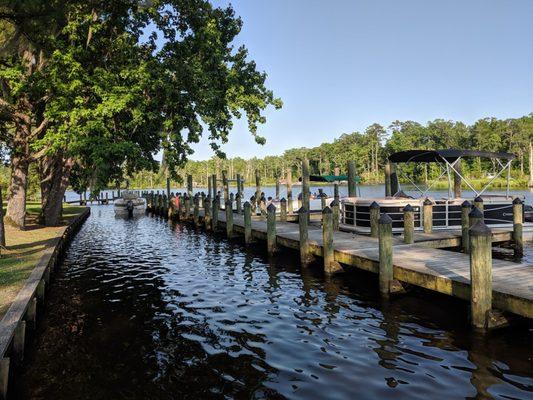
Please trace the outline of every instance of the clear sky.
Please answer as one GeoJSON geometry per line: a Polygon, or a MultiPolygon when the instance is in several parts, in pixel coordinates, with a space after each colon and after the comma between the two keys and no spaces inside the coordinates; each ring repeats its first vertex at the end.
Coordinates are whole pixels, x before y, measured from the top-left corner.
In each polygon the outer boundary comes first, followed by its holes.
{"type": "MultiPolygon", "coordinates": [[[[235,0],[231,3],[244,24],[236,44],[245,44],[260,69],[268,73],[267,85],[285,102],[282,110],[266,112],[267,122],[258,132],[268,140],[265,146],[256,145],[243,122],[237,122],[224,149],[229,157],[237,156],[248,157],[281,154],[286,148],[318,145],[323,142],[330,141],[346,132],[361,131],[374,122],[387,126],[394,120],[413,120],[424,123],[435,118],[459,120],[469,123],[487,116],[502,118],[517,117],[533,112],[533,0],[263,0],[235,0]]],[[[213,156],[210,149],[203,140],[195,149],[194,159],[205,159],[213,156]]],[[[224,0],[217,0],[214,4],[229,4],[224,0]]]]}

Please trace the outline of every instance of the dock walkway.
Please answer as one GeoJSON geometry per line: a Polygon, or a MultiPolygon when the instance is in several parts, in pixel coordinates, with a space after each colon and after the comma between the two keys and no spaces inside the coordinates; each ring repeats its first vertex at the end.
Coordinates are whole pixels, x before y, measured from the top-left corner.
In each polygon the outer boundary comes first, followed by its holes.
{"type": "MultiPolygon", "coordinates": [[[[415,244],[405,245],[400,235],[393,238],[393,278],[399,281],[470,301],[470,260],[468,254],[440,249],[446,247],[460,246],[461,238],[457,232],[436,232],[429,234],[415,233],[415,244]]],[[[493,304],[495,308],[533,319],[533,265],[494,259],[492,267],[493,281],[493,304]]],[[[335,231],[333,243],[335,262],[376,273],[379,271],[379,254],[377,238],[339,231],[335,231]]],[[[276,221],[276,245],[299,250],[299,225],[294,223],[276,221]]],[[[313,255],[322,256],[322,231],[320,227],[309,225],[309,236],[310,250],[313,255]]],[[[267,239],[267,223],[263,220],[253,220],[251,224],[253,238],[263,241],[267,239]]],[[[244,216],[234,213],[233,220],[234,231],[240,233],[244,232],[244,216]]],[[[508,240],[510,233],[501,229],[493,231],[493,242],[508,240]]],[[[226,217],[224,210],[218,213],[218,220],[221,225],[225,225],[226,217]]],[[[199,211],[199,217],[203,218],[203,210],[199,211]]]]}

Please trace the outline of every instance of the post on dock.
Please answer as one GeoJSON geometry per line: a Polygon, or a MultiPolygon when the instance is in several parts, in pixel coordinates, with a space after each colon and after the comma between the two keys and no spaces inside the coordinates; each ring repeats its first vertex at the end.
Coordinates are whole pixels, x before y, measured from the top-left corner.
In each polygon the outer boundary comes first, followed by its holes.
{"type": "MultiPolygon", "coordinates": [[[[302,205],[309,211],[311,210],[310,205],[310,192],[309,181],[310,177],[309,166],[309,161],[306,157],[302,161],[302,205]]],[[[307,214],[309,219],[310,213],[307,214]]]]}
{"type": "Polygon", "coordinates": [[[223,170],[222,173],[222,178],[224,194],[224,200],[226,203],[229,199],[229,183],[226,170],[223,170]]]}
{"type": "Polygon", "coordinates": [[[433,229],[433,202],[428,198],[426,198],[423,203],[423,229],[424,233],[431,233],[433,229]]]}
{"type": "Polygon", "coordinates": [[[206,231],[210,231],[211,229],[211,199],[210,195],[208,195],[205,200],[203,204],[204,206],[204,226],[206,231]]]}
{"type": "Polygon", "coordinates": [[[276,173],[275,177],[276,181],[275,192],[275,198],[278,199],[279,199],[280,193],[280,183],[278,174],[276,173]]]}
{"type": "Polygon", "coordinates": [[[13,357],[17,364],[19,364],[23,361],[24,357],[25,340],[26,332],[26,321],[23,320],[18,323],[14,333],[12,348],[13,357]]]}
{"type": "Polygon", "coordinates": [[[293,202],[292,187],[292,169],[288,167],[286,174],[286,188],[287,194],[288,212],[292,214],[294,210],[292,200],[293,202]]]}
{"type": "Polygon", "coordinates": [[[483,214],[481,210],[475,206],[473,206],[468,216],[469,216],[469,227],[471,227],[477,223],[479,221],[483,221],[483,214]]]}
{"type": "Polygon", "coordinates": [[[191,174],[188,174],[187,177],[187,193],[190,199],[193,195],[193,178],[191,174]]]}
{"type": "Polygon", "coordinates": [[[5,357],[0,360],[0,399],[7,399],[8,385],[9,380],[10,358],[6,357],[5,357]]]}
{"type": "Polygon", "coordinates": [[[477,196],[474,200],[473,204],[482,212],[484,212],[484,207],[483,200],[481,196],[477,196]]]}
{"type": "Polygon", "coordinates": [[[217,192],[217,176],[216,174],[212,174],[211,176],[212,184],[212,196],[211,196],[213,200],[216,198],[217,192]]]}
{"type": "Polygon", "coordinates": [[[258,205],[261,197],[261,186],[259,170],[257,168],[255,171],[255,179],[256,187],[255,198],[258,205]]]}
{"type": "Polygon", "coordinates": [[[267,250],[269,254],[274,254],[276,251],[276,208],[272,202],[267,208],[267,250]]]}
{"type": "Polygon", "coordinates": [[[184,220],[188,220],[190,215],[190,198],[186,193],[184,197],[184,201],[185,211],[184,220]]]}
{"type": "Polygon", "coordinates": [[[488,328],[488,323],[492,306],[492,233],[489,227],[486,226],[482,220],[478,220],[470,229],[470,263],[471,285],[471,318],[473,326],[477,328],[484,329],[488,328]]]}
{"type": "Polygon", "coordinates": [[[247,244],[251,243],[252,239],[251,220],[251,206],[250,202],[246,201],[243,206],[244,210],[244,235],[245,243],[247,244]]]}
{"type": "Polygon", "coordinates": [[[462,237],[461,241],[462,247],[464,253],[469,253],[469,232],[470,224],[469,213],[471,212],[472,206],[469,201],[465,200],[461,205],[461,227],[462,237]]]}
{"type": "Polygon", "coordinates": [[[201,202],[199,204],[200,207],[203,207],[204,205],[205,200],[206,198],[206,194],[202,191],[200,194],[200,198],[201,202]]]}
{"type": "Polygon", "coordinates": [[[243,194],[242,191],[242,181],[241,174],[237,173],[239,174],[236,174],[236,180],[237,190],[237,194],[241,196],[241,199],[243,194]]]}
{"type": "Polygon", "coordinates": [[[357,197],[356,190],[356,184],[355,180],[356,176],[355,165],[355,161],[349,161],[348,164],[348,196],[351,197],[357,197]]]}
{"type": "Polygon", "coordinates": [[[327,195],[326,194],[322,192],[320,195],[321,205],[321,209],[323,210],[326,206],[327,195]]]}
{"type": "Polygon", "coordinates": [[[285,198],[282,198],[280,201],[280,221],[285,222],[287,221],[287,202],[285,198]]]}
{"type": "Polygon", "coordinates": [[[391,196],[393,196],[397,193],[398,193],[400,189],[399,180],[395,163],[392,163],[390,168],[390,172],[391,192],[391,196]]]}
{"type": "Polygon", "coordinates": [[[162,197],[161,216],[165,218],[169,217],[168,216],[168,202],[166,194],[163,194],[162,197]]]}
{"type": "Polygon", "coordinates": [[[267,210],[266,199],[264,195],[265,194],[262,194],[259,202],[259,206],[261,217],[264,219],[266,219],[267,215],[267,210]]]}
{"type": "Polygon", "coordinates": [[[404,231],[404,243],[409,244],[414,243],[414,211],[413,207],[408,203],[403,209],[404,231]]]}
{"type": "Polygon", "coordinates": [[[310,251],[309,241],[308,236],[308,216],[309,212],[303,205],[298,211],[299,233],[300,255],[301,262],[304,266],[308,264],[312,261],[312,257],[310,251]]]}
{"type": "Polygon", "coordinates": [[[384,212],[379,219],[379,287],[381,295],[385,297],[388,297],[391,290],[391,284],[393,280],[393,259],[392,236],[392,218],[384,212]]]}
{"type": "Polygon", "coordinates": [[[166,190],[167,198],[171,199],[170,198],[170,179],[168,176],[166,179],[166,190]]]}
{"type": "Polygon", "coordinates": [[[334,200],[336,200],[340,203],[339,189],[339,185],[338,182],[335,182],[334,185],[334,200]]]}
{"type": "Polygon", "coordinates": [[[212,206],[212,220],[211,218],[212,226],[212,231],[216,233],[218,226],[218,221],[220,206],[220,202],[217,194],[217,196],[213,199],[212,206]]]}
{"type": "Polygon", "coordinates": [[[193,212],[193,221],[195,226],[198,227],[199,225],[199,197],[197,196],[195,196],[193,201],[194,205],[193,212]]]}
{"type": "Polygon", "coordinates": [[[225,203],[226,226],[226,234],[228,239],[231,239],[233,236],[233,213],[231,201],[228,198],[225,203]]]}
{"type": "Polygon", "coordinates": [[[327,274],[332,274],[339,271],[343,269],[341,268],[339,263],[335,261],[334,255],[333,238],[333,213],[330,207],[326,206],[322,211],[322,230],[323,248],[323,252],[324,272],[327,274]]]}
{"type": "Polygon", "coordinates": [[[239,191],[235,197],[236,205],[236,211],[238,215],[241,215],[242,213],[242,204],[241,195],[239,191]]]}
{"type": "Polygon", "coordinates": [[[523,255],[523,247],[524,249],[523,240],[523,203],[520,198],[516,197],[513,201],[513,231],[514,251],[515,255],[519,256],[523,255]]]}
{"type": "Polygon", "coordinates": [[[461,173],[462,167],[462,163],[461,159],[458,159],[455,163],[454,167],[453,181],[453,185],[454,197],[459,199],[462,195],[461,183],[462,183],[461,173]]]}
{"type": "Polygon", "coordinates": [[[207,178],[207,183],[208,189],[207,187],[208,192],[207,195],[212,198],[212,191],[213,193],[212,184],[212,175],[208,175],[207,178]]]}
{"type": "Polygon", "coordinates": [[[385,181],[385,195],[386,197],[390,197],[391,195],[391,167],[390,163],[386,163],[384,167],[385,181]]]}
{"type": "Polygon", "coordinates": [[[338,199],[334,199],[330,204],[332,211],[333,224],[333,228],[334,232],[339,230],[340,216],[340,210],[339,201],[338,199]]]}
{"type": "Polygon", "coordinates": [[[377,202],[373,201],[370,205],[370,236],[376,238],[374,237],[378,237],[379,229],[380,205],[377,202]]]}
{"type": "Polygon", "coordinates": [[[180,194],[178,196],[178,220],[182,220],[183,219],[184,209],[184,201],[185,203],[184,196],[180,194]]]}

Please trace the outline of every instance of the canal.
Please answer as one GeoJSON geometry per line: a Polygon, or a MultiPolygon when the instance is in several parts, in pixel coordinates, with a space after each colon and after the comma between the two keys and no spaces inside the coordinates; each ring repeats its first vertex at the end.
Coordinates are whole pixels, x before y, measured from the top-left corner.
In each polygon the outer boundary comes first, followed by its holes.
{"type": "MultiPolygon", "coordinates": [[[[385,303],[379,299],[376,276],[356,271],[331,278],[322,275],[320,266],[301,269],[297,253],[283,252],[273,258],[266,257],[263,246],[245,248],[239,240],[231,242],[184,225],[149,217],[128,220],[115,218],[112,206],[93,206],[91,215],[69,248],[52,282],[45,312],[21,373],[11,393],[15,399],[220,399],[224,398],[365,399],[395,398],[402,399],[478,398],[533,399],[533,330],[527,325],[493,332],[484,337],[472,332],[467,321],[467,303],[418,290],[385,303]]],[[[526,257],[533,258],[533,252],[529,248],[526,257]]]]}

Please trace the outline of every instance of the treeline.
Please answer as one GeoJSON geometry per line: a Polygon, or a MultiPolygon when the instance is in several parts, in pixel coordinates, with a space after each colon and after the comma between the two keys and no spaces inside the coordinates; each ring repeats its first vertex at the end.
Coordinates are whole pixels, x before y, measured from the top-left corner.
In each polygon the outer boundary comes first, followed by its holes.
{"type": "Polygon", "coordinates": [[[125,177],[138,171],[159,169],[154,155],[164,150],[167,170],[172,174],[176,166],[182,166],[192,152],[190,144],[198,142],[204,130],[208,131],[211,148],[220,155],[220,144],[226,142],[235,118],[245,118],[257,142],[264,142],[256,133],[257,126],[265,122],[263,110],[268,107],[281,108],[281,101],[265,86],[266,74],[258,70],[254,61],[249,59],[246,47],[233,45],[242,25],[231,6],[216,7],[208,0],[118,0],[110,1],[88,0],[0,1],[0,155],[9,167],[6,221],[23,229],[26,222],[26,201],[38,192],[42,208],[41,223],[56,226],[61,218],[63,196],[68,185],[78,192],[88,188],[95,193],[109,185],[121,185],[125,177]]]}
{"type": "MultiPolygon", "coordinates": [[[[312,174],[333,174],[335,167],[339,167],[340,173],[345,173],[348,160],[355,160],[359,177],[366,183],[377,183],[383,181],[383,166],[389,154],[399,151],[413,149],[444,149],[448,148],[473,149],[495,152],[508,152],[516,154],[517,158],[512,165],[512,177],[519,183],[514,186],[526,185],[533,180],[532,162],[533,114],[519,118],[507,119],[487,118],[481,119],[470,125],[460,122],[437,119],[424,125],[413,121],[395,121],[387,127],[374,123],[362,132],[345,133],[330,143],[325,143],[313,148],[295,148],[287,150],[280,156],[269,156],[262,158],[243,159],[238,157],[225,159],[215,157],[202,161],[190,161],[178,172],[183,183],[187,174],[193,174],[197,185],[206,185],[207,177],[214,172],[220,176],[222,170],[228,171],[228,176],[233,177],[239,172],[247,182],[254,182],[255,170],[259,170],[264,183],[274,183],[277,177],[283,178],[289,167],[296,176],[300,176],[301,161],[304,157],[309,159],[312,174]]],[[[497,169],[497,161],[474,159],[463,163],[463,171],[470,178],[484,178],[487,171],[491,172],[497,169]]],[[[133,176],[131,182],[135,187],[164,187],[166,176],[161,173],[144,171],[133,176]]],[[[420,181],[436,178],[438,171],[437,166],[423,166],[423,168],[406,167],[407,172],[420,181]]]]}

